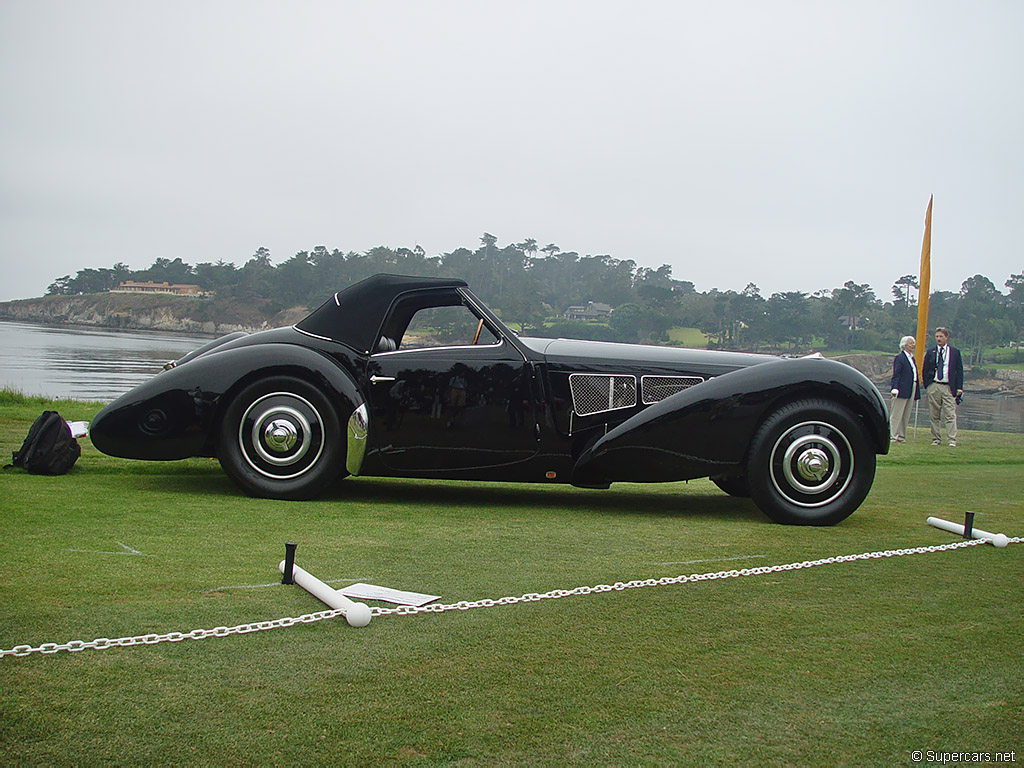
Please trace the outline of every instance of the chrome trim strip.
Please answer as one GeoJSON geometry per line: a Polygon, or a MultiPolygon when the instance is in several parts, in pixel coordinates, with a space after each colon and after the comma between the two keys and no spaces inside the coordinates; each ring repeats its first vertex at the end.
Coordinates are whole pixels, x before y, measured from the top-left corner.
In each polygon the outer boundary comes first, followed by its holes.
{"type": "Polygon", "coordinates": [[[352,476],[359,476],[366,450],[368,433],[368,410],[365,402],[355,409],[348,420],[347,434],[346,469],[352,476]]]}
{"type": "Polygon", "coordinates": [[[471,349],[487,349],[491,347],[499,347],[505,342],[503,339],[494,344],[480,345],[465,345],[445,346],[419,347],[408,349],[404,349],[392,350],[384,352],[375,352],[370,357],[376,357],[400,354],[411,354],[421,352],[428,352],[442,350],[471,349]]]}
{"type": "Polygon", "coordinates": [[[309,337],[331,342],[338,343],[336,340],[326,337],[311,333],[293,325],[292,328],[294,330],[309,337]]]}

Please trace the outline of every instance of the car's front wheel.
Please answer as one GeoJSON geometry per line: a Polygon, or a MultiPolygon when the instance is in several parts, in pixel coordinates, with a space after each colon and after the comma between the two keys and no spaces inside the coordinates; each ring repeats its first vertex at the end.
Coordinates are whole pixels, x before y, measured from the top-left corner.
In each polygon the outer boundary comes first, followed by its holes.
{"type": "Polygon", "coordinates": [[[309,499],[319,494],[344,472],[345,451],[340,423],[334,408],[323,394],[306,382],[292,377],[274,377],[257,381],[242,390],[225,411],[220,430],[218,455],[222,468],[247,494],[259,497],[294,500],[309,499]]]}
{"type": "Polygon", "coordinates": [[[762,423],[752,442],[747,474],[752,499],[763,512],[776,522],[801,525],[831,525],[845,519],[861,504],[871,488],[875,471],[875,453],[862,426],[856,416],[842,406],[826,400],[809,399],[792,403],[774,412],[762,423]]]}

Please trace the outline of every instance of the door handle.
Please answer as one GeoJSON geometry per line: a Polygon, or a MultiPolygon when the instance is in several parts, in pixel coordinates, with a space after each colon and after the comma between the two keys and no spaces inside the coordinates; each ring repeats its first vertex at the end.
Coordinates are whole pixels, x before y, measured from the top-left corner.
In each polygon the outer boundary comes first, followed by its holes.
{"type": "Polygon", "coordinates": [[[383,376],[371,375],[370,380],[371,383],[374,384],[382,382],[391,382],[396,380],[396,377],[383,376]]]}

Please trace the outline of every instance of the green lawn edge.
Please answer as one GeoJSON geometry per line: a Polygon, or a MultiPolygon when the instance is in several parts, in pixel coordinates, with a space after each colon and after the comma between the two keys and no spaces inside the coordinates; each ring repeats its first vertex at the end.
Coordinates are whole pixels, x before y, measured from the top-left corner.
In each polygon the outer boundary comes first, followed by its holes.
{"type": "MultiPolygon", "coordinates": [[[[205,640],[0,659],[0,758],[5,764],[614,765],[908,764],[914,751],[1021,751],[1024,544],[836,564],[758,576],[617,591],[438,614],[378,617],[360,630],[336,620],[205,640]]],[[[358,580],[441,595],[444,603],[784,563],[953,541],[957,538],[924,523],[929,514],[957,521],[974,509],[977,526],[1012,536],[1024,534],[1020,489],[1024,436],[965,431],[957,448],[932,447],[925,429],[880,458],[874,488],[861,508],[837,527],[813,528],[774,526],[747,501],[729,498],[707,481],[658,485],[614,485],[608,492],[530,485],[346,478],[315,502],[289,503],[244,497],[226,478],[215,461],[135,462],[104,456],[82,438],[83,457],[68,475],[49,479],[10,469],[1,473],[0,647],[211,628],[304,615],[325,608],[299,587],[279,585],[285,541],[298,542],[297,563],[335,587],[358,580]]],[[[42,408],[88,422],[100,405],[10,396],[0,397],[0,451],[9,456],[42,408]]]]}

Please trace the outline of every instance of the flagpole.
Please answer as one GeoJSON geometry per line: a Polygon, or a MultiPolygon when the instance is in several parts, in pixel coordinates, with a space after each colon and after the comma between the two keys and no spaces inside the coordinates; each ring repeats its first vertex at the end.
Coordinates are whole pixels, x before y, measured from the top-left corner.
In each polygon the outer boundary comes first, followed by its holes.
{"type": "MultiPolygon", "coordinates": [[[[928,314],[930,291],[930,271],[931,237],[933,195],[931,194],[926,212],[924,233],[922,245],[920,267],[915,358],[918,374],[917,387],[921,382],[923,360],[928,333],[928,314]]],[[[915,438],[917,434],[919,399],[915,403],[915,424],[914,428],[915,438]]]]}

